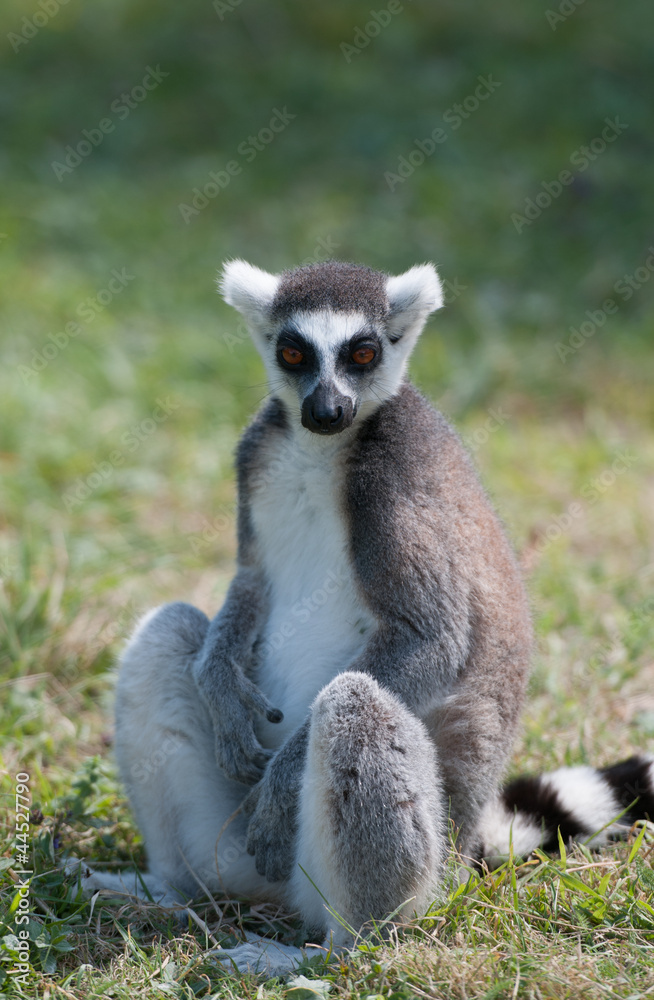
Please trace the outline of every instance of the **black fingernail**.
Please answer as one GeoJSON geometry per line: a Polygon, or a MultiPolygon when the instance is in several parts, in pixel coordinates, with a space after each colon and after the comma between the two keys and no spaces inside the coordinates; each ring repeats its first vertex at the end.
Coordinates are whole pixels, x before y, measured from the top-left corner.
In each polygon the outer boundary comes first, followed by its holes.
{"type": "Polygon", "coordinates": [[[284,717],[283,713],[277,709],[272,709],[267,714],[267,718],[269,722],[274,723],[278,723],[282,721],[284,717]]]}

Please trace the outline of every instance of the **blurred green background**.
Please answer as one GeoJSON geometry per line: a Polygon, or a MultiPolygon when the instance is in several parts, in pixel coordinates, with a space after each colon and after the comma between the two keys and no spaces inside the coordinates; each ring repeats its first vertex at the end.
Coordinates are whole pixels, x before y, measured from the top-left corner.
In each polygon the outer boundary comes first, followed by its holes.
{"type": "MultiPolygon", "coordinates": [[[[603,0],[553,5],[533,0],[384,4],[169,0],[5,0],[0,13],[1,337],[0,399],[2,651],[15,751],[51,763],[96,747],[107,718],[107,672],[137,613],[157,600],[186,597],[214,610],[232,570],[234,547],[232,450],[246,420],[264,394],[262,365],[237,320],[215,293],[214,276],[223,258],[240,255],[271,271],[329,254],[395,272],[427,259],[439,264],[450,302],[430,323],[415,355],[414,378],[462,429],[529,572],[542,643],[534,687],[561,684],[575,694],[558,724],[574,726],[579,683],[595,690],[602,672],[574,674],[592,640],[623,652],[601,655],[607,678],[619,660],[633,674],[650,662],[641,631],[624,638],[630,611],[648,591],[642,573],[653,561],[652,271],[654,178],[650,86],[654,73],[651,6],[639,0],[625,8],[603,0]],[[626,446],[637,456],[609,491],[545,549],[537,544],[553,521],[626,446]],[[438,127],[446,136],[402,182],[388,179],[438,127]],[[229,182],[192,215],[185,210],[212,175],[229,182]],[[584,322],[590,333],[569,356],[556,349],[584,322]],[[265,132],[277,112],[294,116],[279,132],[265,132]],[[620,123],[608,143],[601,139],[607,120],[620,123]],[[628,297],[615,284],[638,273],[628,297]],[[619,307],[594,322],[607,297],[619,307]],[[566,169],[573,177],[557,194],[556,179],[566,169]],[[160,399],[168,400],[165,420],[153,418],[160,399]],[[532,220],[515,225],[530,199],[532,220]]],[[[551,732],[538,725],[538,751],[561,760],[551,732]]],[[[607,745],[599,727],[584,743],[607,745]]]]}
{"type": "MultiPolygon", "coordinates": [[[[592,0],[554,23],[546,1],[409,2],[358,52],[342,50],[371,19],[369,3],[265,3],[258,0],[191,0],[185,4],[136,0],[43,0],[48,17],[36,1],[4,0],[2,15],[1,118],[5,256],[23,252],[44,281],[62,279],[69,270],[101,286],[108,269],[126,266],[138,276],[119,310],[138,302],[154,323],[177,316],[184,324],[209,301],[218,320],[224,316],[211,296],[212,271],[225,256],[246,255],[274,270],[312,255],[319,239],[332,240],[336,255],[394,271],[426,258],[436,260],[450,279],[459,278],[467,292],[444,322],[478,337],[491,325],[512,324],[539,334],[566,328],[609,295],[616,280],[641,265],[654,238],[650,83],[654,69],[650,5],[634,0],[627,16],[613,3],[592,0]],[[447,111],[473,93],[479,76],[490,77],[500,86],[456,128],[408,180],[391,190],[383,177],[442,121],[447,111]],[[586,169],[573,167],[574,180],[534,222],[518,233],[510,218],[570,164],[571,154],[601,135],[607,116],[628,126],[586,169]],[[185,224],[178,206],[234,158],[243,169],[205,210],[185,224]],[[73,171],[59,176],[52,167],[108,115],[114,128],[73,171]],[[297,117],[248,163],[237,147],[268,124],[274,108],[285,108],[297,117]],[[149,66],[160,67],[166,78],[131,110],[112,112],[111,105],[140,84],[149,66]],[[40,15],[44,27],[28,26],[40,15]]],[[[622,328],[646,316],[654,300],[649,286],[622,310],[622,328]]],[[[33,336],[35,328],[10,316],[12,333],[33,336]]]]}

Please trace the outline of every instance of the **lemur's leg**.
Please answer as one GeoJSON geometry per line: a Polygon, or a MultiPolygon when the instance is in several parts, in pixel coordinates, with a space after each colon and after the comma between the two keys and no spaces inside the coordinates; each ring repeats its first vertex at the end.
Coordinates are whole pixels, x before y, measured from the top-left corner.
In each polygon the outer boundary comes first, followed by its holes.
{"type": "Polygon", "coordinates": [[[146,891],[133,873],[108,876],[96,871],[82,885],[93,891],[104,879],[107,889],[118,890],[117,877],[133,894],[165,901],[201,895],[204,888],[265,899],[279,896],[281,892],[256,873],[254,859],[246,853],[246,819],[240,815],[227,823],[248,790],[246,785],[227,779],[216,765],[214,727],[192,676],[193,661],[203,642],[208,625],[207,617],[189,604],[170,603],[146,615],[124,653],[117,689],[116,712],[116,755],[135,816],[145,841],[149,871],[145,877],[146,891]]]}
{"type": "Polygon", "coordinates": [[[306,947],[304,952],[261,939],[216,954],[224,967],[276,975],[285,974],[311,954],[347,947],[355,934],[373,919],[379,924],[385,917],[424,911],[436,897],[447,848],[445,817],[434,749],[421,722],[367,674],[350,672],[341,674],[321,691],[312,708],[307,755],[300,797],[297,853],[290,883],[290,904],[301,912],[313,942],[328,933],[321,949],[306,947]]]}
{"type": "Polygon", "coordinates": [[[308,750],[300,807],[297,861],[291,881],[294,905],[300,907],[308,927],[327,927],[337,945],[348,943],[348,931],[326,910],[321,893],[331,908],[357,932],[369,919],[381,920],[401,907],[404,914],[424,911],[435,898],[447,847],[441,790],[434,748],[421,722],[367,674],[350,672],[340,675],[320,692],[313,706],[308,750]]]}
{"type": "MultiPolygon", "coordinates": [[[[465,860],[477,862],[480,858],[479,821],[488,803],[495,800],[506,763],[512,748],[522,701],[521,684],[498,683],[497,676],[499,672],[491,662],[490,669],[480,669],[487,664],[472,664],[448,697],[423,720],[435,743],[441,764],[441,774],[449,819],[457,835],[457,848],[465,860]]],[[[506,673],[510,678],[510,664],[506,673]]]]}
{"type": "Polygon", "coordinates": [[[149,900],[163,907],[177,909],[181,915],[185,908],[186,894],[178,892],[174,887],[157,876],[147,872],[128,871],[120,872],[99,871],[78,858],[67,858],[62,867],[66,874],[78,880],[85,896],[90,896],[99,891],[110,895],[135,897],[149,900]]]}

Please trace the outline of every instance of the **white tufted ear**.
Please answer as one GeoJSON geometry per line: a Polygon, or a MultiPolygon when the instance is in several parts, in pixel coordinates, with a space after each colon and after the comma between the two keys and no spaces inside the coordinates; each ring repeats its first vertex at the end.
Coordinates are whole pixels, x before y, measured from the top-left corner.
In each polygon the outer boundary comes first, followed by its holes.
{"type": "Polygon", "coordinates": [[[413,342],[417,339],[428,315],[443,306],[443,293],[441,283],[435,268],[430,263],[413,267],[402,275],[388,277],[386,287],[390,308],[390,316],[387,324],[388,334],[392,342],[396,342],[408,335],[413,342]]]}
{"type": "Polygon", "coordinates": [[[225,262],[219,282],[219,289],[227,303],[240,312],[253,333],[262,333],[270,318],[270,309],[281,277],[264,271],[240,259],[225,262]]]}

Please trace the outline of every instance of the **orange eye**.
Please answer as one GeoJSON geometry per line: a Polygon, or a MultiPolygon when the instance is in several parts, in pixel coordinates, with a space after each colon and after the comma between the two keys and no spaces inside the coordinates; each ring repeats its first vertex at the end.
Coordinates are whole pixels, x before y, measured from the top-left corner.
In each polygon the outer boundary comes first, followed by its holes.
{"type": "Polygon", "coordinates": [[[366,346],[362,346],[353,351],[352,355],[352,359],[356,364],[364,366],[370,363],[376,357],[376,352],[373,348],[366,346]]]}
{"type": "Polygon", "coordinates": [[[302,352],[295,348],[287,346],[282,349],[282,357],[285,362],[290,365],[296,365],[302,362],[304,358],[302,352]]]}

